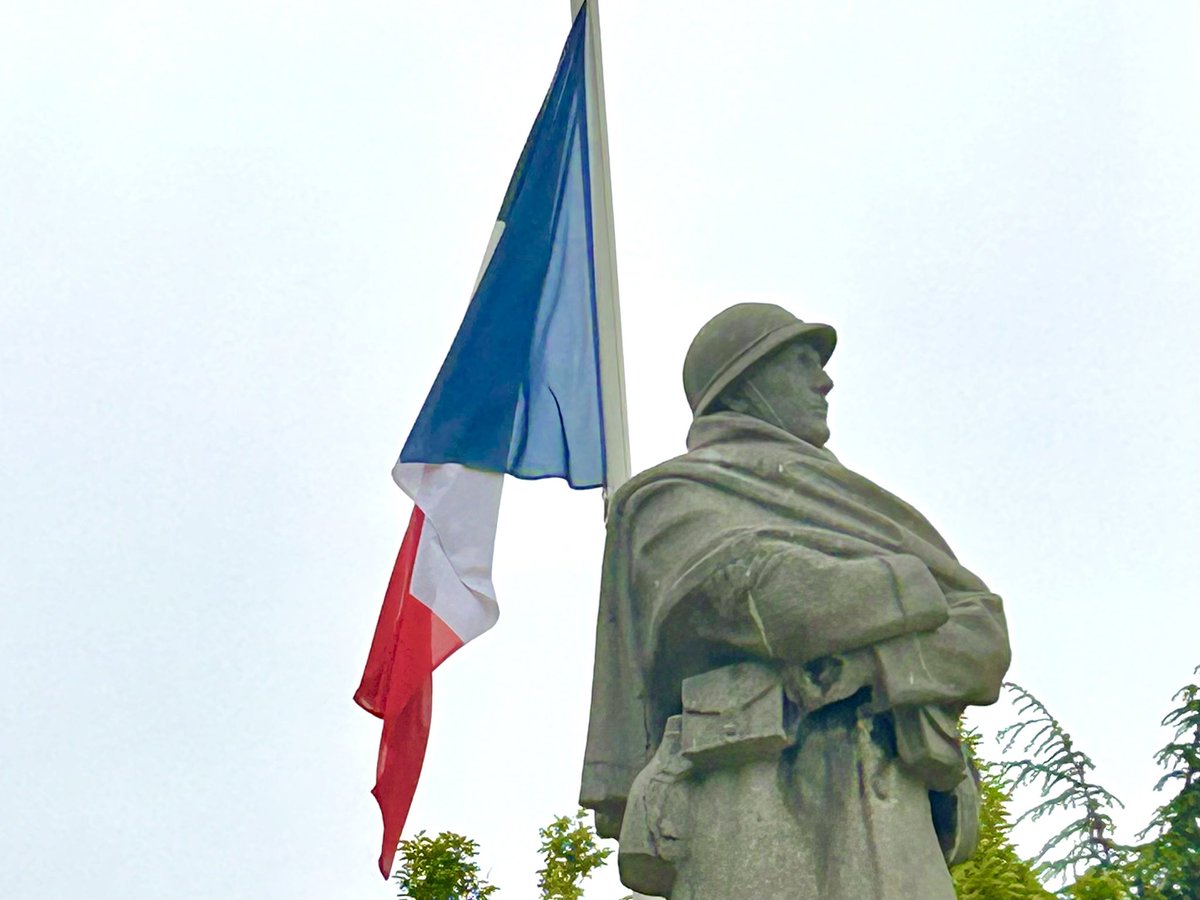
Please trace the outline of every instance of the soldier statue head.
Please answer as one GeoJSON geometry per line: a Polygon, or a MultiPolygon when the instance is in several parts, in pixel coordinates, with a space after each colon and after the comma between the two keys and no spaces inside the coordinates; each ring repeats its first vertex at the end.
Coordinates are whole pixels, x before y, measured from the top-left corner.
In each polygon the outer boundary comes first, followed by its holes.
{"type": "Polygon", "coordinates": [[[834,385],[823,368],[836,346],[836,332],[828,325],[804,322],[777,305],[761,303],[741,303],[728,308],[703,325],[692,343],[685,359],[683,374],[685,392],[695,417],[722,411],[741,412],[780,428],[819,448],[829,439],[826,396],[834,385]]]}

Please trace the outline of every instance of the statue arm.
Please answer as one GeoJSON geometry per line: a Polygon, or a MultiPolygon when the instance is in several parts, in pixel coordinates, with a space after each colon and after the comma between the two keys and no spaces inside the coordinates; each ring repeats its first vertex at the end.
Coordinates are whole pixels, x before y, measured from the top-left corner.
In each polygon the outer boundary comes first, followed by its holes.
{"type": "Polygon", "coordinates": [[[732,643],[758,656],[799,664],[911,634],[932,631],[947,622],[949,609],[945,596],[924,563],[915,557],[901,554],[855,559],[839,558],[780,541],[758,542],[753,551],[726,565],[702,586],[703,600],[692,624],[705,640],[732,643]]]}
{"type": "Polygon", "coordinates": [[[801,668],[796,666],[788,671],[790,690],[801,707],[809,711],[851,695],[864,686],[872,688],[874,708],[880,710],[919,706],[950,709],[956,717],[966,705],[985,705],[995,702],[1011,657],[1001,601],[993,594],[952,592],[948,597],[949,619],[936,630],[896,636],[869,647],[829,656],[801,668]]]}
{"type": "Polygon", "coordinates": [[[869,646],[888,639],[936,628],[948,619],[948,606],[943,593],[925,565],[914,556],[896,555],[843,560],[801,547],[790,547],[770,553],[747,596],[748,603],[758,607],[758,614],[765,627],[776,636],[773,646],[779,659],[800,664],[836,653],[869,646]]]}
{"type": "Polygon", "coordinates": [[[881,704],[891,708],[916,705],[939,704],[961,707],[968,704],[985,705],[996,701],[1011,656],[1001,598],[988,593],[952,593],[949,598],[949,619],[931,632],[904,635],[882,642],[872,648],[877,670],[876,686],[881,704]]]}

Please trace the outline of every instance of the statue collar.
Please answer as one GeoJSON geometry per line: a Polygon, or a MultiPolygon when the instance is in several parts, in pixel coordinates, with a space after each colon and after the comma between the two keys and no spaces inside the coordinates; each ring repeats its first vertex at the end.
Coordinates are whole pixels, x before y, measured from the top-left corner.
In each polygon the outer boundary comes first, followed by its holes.
{"type": "Polygon", "coordinates": [[[836,456],[827,449],[817,447],[776,426],[745,414],[725,411],[699,417],[694,420],[687,437],[687,447],[690,452],[732,443],[765,442],[780,445],[802,455],[829,462],[838,462],[836,456]]]}

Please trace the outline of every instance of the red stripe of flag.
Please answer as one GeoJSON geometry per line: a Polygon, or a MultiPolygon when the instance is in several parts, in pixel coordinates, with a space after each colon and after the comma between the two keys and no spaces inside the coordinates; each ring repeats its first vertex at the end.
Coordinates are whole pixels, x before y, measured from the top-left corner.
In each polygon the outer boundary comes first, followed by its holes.
{"type": "Polygon", "coordinates": [[[372,792],[378,802],[383,818],[383,843],[378,865],[384,878],[388,878],[421,771],[430,728],[433,670],[463,644],[460,638],[422,602],[411,594],[412,577],[424,521],[423,511],[414,507],[387,589],[362,680],[354,698],[361,707],[384,720],[378,759],[376,784],[372,792]]]}

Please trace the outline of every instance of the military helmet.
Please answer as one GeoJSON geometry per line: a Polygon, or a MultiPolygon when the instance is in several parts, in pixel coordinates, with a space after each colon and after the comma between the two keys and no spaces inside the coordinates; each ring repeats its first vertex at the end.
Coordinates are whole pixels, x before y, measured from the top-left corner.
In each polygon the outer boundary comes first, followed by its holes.
{"type": "Polygon", "coordinates": [[[823,365],[828,361],[836,344],[836,332],[830,325],[802,322],[782,307],[766,303],[741,303],[728,308],[709,320],[696,335],[686,355],[683,370],[684,389],[695,416],[703,415],[725,388],[753,365],[781,346],[800,339],[818,351],[823,365]]]}

